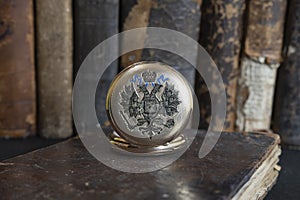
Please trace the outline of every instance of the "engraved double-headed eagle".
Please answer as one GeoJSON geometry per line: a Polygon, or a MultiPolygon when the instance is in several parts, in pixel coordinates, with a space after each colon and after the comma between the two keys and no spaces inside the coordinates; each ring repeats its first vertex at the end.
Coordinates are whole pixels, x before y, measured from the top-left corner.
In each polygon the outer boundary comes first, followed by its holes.
{"type": "Polygon", "coordinates": [[[126,122],[129,129],[133,129],[138,128],[142,134],[149,136],[150,138],[155,135],[160,134],[164,128],[170,129],[175,125],[174,116],[178,111],[178,105],[181,103],[178,97],[178,91],[175,90],[173,85],[168,84],[169,79],[162,74],[157,79],[157,74],[148,70],[144,72],[140,75],[136,75],[131,79],[130,84],[126,85],[121,93],[121,99],[120,104],[123,108],[120,113],[126,122]]]}

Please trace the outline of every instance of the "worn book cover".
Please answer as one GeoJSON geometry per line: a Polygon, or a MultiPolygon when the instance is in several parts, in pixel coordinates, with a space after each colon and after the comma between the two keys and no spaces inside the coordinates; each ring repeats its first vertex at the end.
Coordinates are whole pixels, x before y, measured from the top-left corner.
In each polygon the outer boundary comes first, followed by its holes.
{"type": "Polygon", "coordinates": [[[35,81],[34,56],[34,44],[33,11],[33,0],[1,0],[0,5],[0,78],[0,136],[9,137],[25,137],[29,135],[35,134],[36,128],[36,104],[35,81]]]}
{"type": "Polygon", "coordinates": [[[273,115],[273,124],[272,128],[280,134],[282,138],[283,143],[291,147],[295,147],[300,150],[300,109],[300,58],[300,2],[296,0],[290,0],[287,13],[287,20],[285,33],[284,56],[284,61],[278,72],[278,77],[276,85],[276,94],[274,110],[273,115]]]}
{"type": "Polygon", "coordinates": [[[285,19],[287,0],[250,0],[248,3],[248,8],[246,16],[245,33],[245,41],[238,80],[238,87],[237,94],[236,125],[238,130],[244,130],[248,131],[259,130],[266,130],[270,129],[271,118],[274,92],[277,70],[281,62],[282,58],[281,52],[282,48],[285,19]]]}
{"type": "MultiPolygon", "coordinates": [[[[103,0],[73,0],[74,14],[74,78],[86,56],[98,45],[106,39],[118,33],[119,27],[119,0],[113,0],[109,1],[103,0]]],[[[97,91],[95,91],[95,107],[97,116],[101,124],[107,123],[108,121],[105,109],[105,101],[107,92],[110,84],[117,72],[118,68],[118,59],[107,68],[102,77],[97,77],[97,74],[93,73],[95,70],[91,69],[91,74],[85,74],[87,81],[94,79],[99,80],[97,91]]],[[[108,54],[112,51],[118,51],[118,44],[114,45],[104,51],[103,54],[108,54]]],[[[101,67],[101,63],[94,63],[91,67],[95,69],[101,67]]]]}
{"type": "MultiPolygon", "coordinates": [[[[201,14],[201,1],[193,0],[159,0],[155,1],[147,0],[121,0],[121,26],[123,31],[143,27],[157,27],[166,28],[184,33],[198,42],[201,14]]],[[[175,68],[187,78],[192,86],[194,86],[195,72],[194,67],[180,56],[164,51],[156,49],[141,49],[122,55],[121,62],[122,67],[126,67],[136,62],[145,60],[154,61],[161,61],[175,68]]],[[[148,33],[145,32],[142,38],[137,38],[138,42],[144,43],[148,33]]],[[[195,63],[197,62],[197,58],[195,56],[195,63]]]]}
{"type": "Polygon", "coordinates": [[[47,138],[65,138],[71,136],[73,132],[72,127],[72,115],[71,110],[73,74],[73,49],[72,4],[71,0],[44,0],[35,2],[36,26],[36,45],[37,49],[36,56],[37,61],[38,95],[38,126],[40,135],[47,138]]]}
{"type": "MultiPolygon", "coordinates": [[[[222,76],[225,87],[227,98],[227,115],[225,121],[224,130],[231,131],[235,130],[236,110],[236,98],[237,82],[239,63],[239,59],[241,48],[243,20],[245,9],[245,0],[204,0],[202,6],[202,16],[200,32],[200,43],[210,55],[217,66],[222,76]]],[[[203,80],[199,74],[197,74],[196,83],[196,90],[199,100],[201,115],[200,119],[202,119],[200,124],[201,128],[207,128],[211,117],[211,106],[209,92],[203,80]]]]}
{"type": "MultiPolygon", "coordinates": [[[[53,199],[159,199],[165,198],[174,199],[243,199],[262,199],[275,183],[280,168],[277,164],[280,152],[278,135],[267,133],[222,133],[218,142],[211,152],[205,157],[200,159],[198,153],[205,135],[205,131],[199,131],[194,142],[190,147],[177,161],[162,169],[149,173],[134,174],[121,172],[110,168],[102,164],[88,153],[78,138],[73,138],[61,143],[1,162],[0,167],[0,191],[3,198],[10,199],[45,197],[53,199]]],[[[119,165],[123,163],[116,161],[119,165]]]]}

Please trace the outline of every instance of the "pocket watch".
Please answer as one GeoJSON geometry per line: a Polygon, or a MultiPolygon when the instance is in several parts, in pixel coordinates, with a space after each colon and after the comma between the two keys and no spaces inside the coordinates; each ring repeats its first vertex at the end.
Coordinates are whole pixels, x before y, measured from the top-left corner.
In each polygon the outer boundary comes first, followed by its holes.
{"type": "Polygon", "coordinates": [[[117,147],[130,152],[158,154],[166,152],[171,152],[184,146],[185,140],[182,132],[189,122],[193,108],[193,98],[189,82],[185,79],[183,75],[170,66],[161,62],[147,61],[131,64],[117,75],[112,82],[107,94],[106,103],[106,110],[110,121],[114,129],[110,136],[111,143],[117,147]]]}

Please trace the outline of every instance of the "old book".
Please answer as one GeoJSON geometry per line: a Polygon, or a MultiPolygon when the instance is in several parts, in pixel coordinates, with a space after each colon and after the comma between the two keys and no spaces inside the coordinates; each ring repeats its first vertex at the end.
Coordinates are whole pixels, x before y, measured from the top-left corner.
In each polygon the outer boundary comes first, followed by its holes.
{"type": "MultiPolygon", "coordinates": [[[[241,46],[243,18],[245,7],[245,0],[227,0],[223,1],[217,0],[204,0],[202,6],[202,16],[200,32],[200,43],[210,55],[217,66],[222,76],[225,87],[227,98],[227,115],[225,121],[224,130],[231,131],[235,130],[236,110],[236,101],[237,79],[239,63],[239,58],[241,46]]],[[[197,73],[196,84],[196,90],[199,100],[201,115],[200,119],[202,119],[200,124],[201,128],[207,128],[211,117],[211,107],[209,93],[208,89],[200,75],[197,73]]]]}
{"type": "Polygon", "coordinates": [[[280,152],[278,135],[267,133],[222,133],[218,142],[214,148],[206,157],[199,159],[198,154],[199,149],[205,135],[204,131],[199,131],[194,142],[182,157],[169,166],[154,172],[137,174],[125,173],[107,167],[91,156],[77,137],[58,144],[20,156],[10,159],[0,163],[0,191],[3,198],[10,199],[44,197],[56,199],[158,199],[164,198],[175,199],[243,199],[262,199],[275,183],[280,168],[277,164],[280,152]]]}
{"type": "MultiPolygon", "coordinates": [[[[109,1],[103,0],[73,0],[74,12],[74,77],[76,77],[77,72],[87,55],[100,43],[111,36],[118,33],[119,19],[119,0],[113,0],[109,1]]],[[[101,124],[108,122],[108,121],[105,109],[105,99],[110,84],[112,80],[117,73],[118,67],[118,62],[117,60],[111,64],[105,72],[102,77],[96,77],[92,69],[90,74],[86,74],[87,80],[88,82],[92,78],[100,80],[96,93],[96,112],[101,124]]],[[[105,50],[104,53],[109,54],[109,52],[118,50],[118,44],[105,50]]],[[[94,63],[93,68],[101,67],[101,63],[94,63]]]]}
{"type": "Polygon", "coordinates": [[[40,135],[47,138],[65,138],[72,135],[72,118],[71,107],[73,75],[72,73],[73,65],[73,46],[72,15],[72,0],[44,0],[42,1],[36,1],[36,19],[37,63],[38,93],[38,126],[40,135]]]}
{"type": "MultiPolygon", "coordinates": [[[[157,27],[166,28],[184,33],[198,42],[201,14],[201,1],[193,0],[159,0],[155,1],[147,0],[121,0],[121,26],[123,31],[143,27],[157,27]]],[[[154,49],[140,49],[123,55],[121,59],[121,66],[126,67],[133,63],[144,60],[155,61],[160,61],[170,65],[176,69],[185,76],[192,86],[194,87],[195,71],[192,65],[179,56],[165,51],[154,49]]],[[[142,37],[136,40],[143,45],[147,36],[146,31],[142,37]]],[[[195,55],[195,63],[197,62],[197,58],[195,55]]]]}
{"type": "Polygon", "coordinates": [[[299,149],[300,145],[300,114],[299,110],[300,106],[300,41],[300,34],[299,30],[300,26],[300,2],[296,0],[289,1],[286,30],[285,32],[284,57],[284,61],[278,72],[278,78],[276,86],[276,93],[274,109],[273,116],[273,124],[272,128],[280,134],[282,138],[283,143],[291,147],[295,147],[299,149]]]}
{"type": "Polygon", "coordinates": [[[0,5],[0,72],[0,136],[9,137],[25,137],[29,135],[35,134],[36,126],[36,106],[35,83],[34,54],[34,41],[33,18],[33,5],[32,0],[1,0],[0,5]]]}
{"type": "Polygon", "coordinates": [[[237,117],[236,121],[237,129],[249,131],[258,130],[267,130],[270,128],[274,91],[276,77],[276,73],[282,59],[281,53],[283,40],[286,6],[286,0],[250,0],[248,5],[246,32],[245,43],[241,63],[240,74],[238,78],[237,103],[237,107],[236,111],[237,117]]]}

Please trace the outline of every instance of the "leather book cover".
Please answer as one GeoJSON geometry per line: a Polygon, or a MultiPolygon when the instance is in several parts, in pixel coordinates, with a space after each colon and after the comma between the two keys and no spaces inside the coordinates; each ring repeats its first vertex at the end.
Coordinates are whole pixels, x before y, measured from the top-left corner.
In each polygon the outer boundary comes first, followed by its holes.
{"type": "MultiPolygon", "coordinates": [[[[243,20],[245,9],[245,0],[204,0],[202,6],[202,16],[200,32],[200,43],[210,55],[217,66],[222,76],[225,87],[227,98],[227,115],[225,121],[224,130],[229,131],[235,130],[236,110],[236,99],[237,81],[242,38],[243,20]]],[[[200,119],[202,119],[200,123],[200,128],[207,128],[210,120],[211,112],[211,106],[209,92],[203,80],[199,74],[197,74],[196,82],[195,86],[197,95],[199,99],[201,115],[200,119]]]]}
{"type": "Polygon", "coordinates": [[[72,125],[72,115],[71,110],[73,74],[72,75],[73,65],[73,48],[72,5],[72,0],[43,0],[41,1],[35,1],[36,25],[36,45],[37,49],[36,56],[37,60],[38,96],[38,133],[42,136],[48,138],[65,138],[70,136],[73,134],[72,125]]]}
{"type": "Polygon", "coordinates": [[[294,148],[300,149],[300,123],[299,125],[300,117],[300,58],[300,1],[292,0],[288,2],[287,19],[285,32],[284,51],[284,59],[283,63],[279,68],[278,73],[278,77],[276,85],[276,91],[273,116],[273,123],[272,128],[280,134],[282,138],[283,143],[291,147],[296,147],[294,148]]]}
{"type": "MultiPolygon", "coordinates": [[[[107,1],[105,0],[73,0],[74,16],[74,79],[78,70],[88,53],[94,49],[99,44],[106,39],[118,33],[119,29],[119,0],[113,0],[107,1]]],[[[95,77],[92,69],[90,74],[86,74],[87,80],[91,80],[91,77],[100,80],[97,88],[95,100],[95,107],[97,116],[101,125],[108,122],[105,106],[106,95],[111,82],[117,73],[118,69],[118,59],[110,65],[101,77],[95,77]]],[[[118,45],[112,46],[106,49],[104,53],[109,54],[110,51],[118,51],[118,45]]],[[[96,68],[101,67],[101,63],[93,65],[96,68]]]]}
{"type": "Polygon", "coordinates": [[[34,53],[33,0],[2,0],[0,3],[0,81],[0,137],[24,137],[35,134],[36,130],[36,103],[34,53]]]}
{"type": "Polygon", "coordinates": [[[241,131],[266,130],[270,129],[271,118],[273,101],[277,70],[282,60],[282,48],[287,0],[250,0],[248,3],[248,7],[245,28],[245,41],[238,80],[237,101],[237,108],[236,112],[237,116],[236,123],[237,129],[241,131]]]}
{"type": "MultiPolygon", "coordinates": [[[[123,31],[143,27],[157,27],[166,28],[184,33],[198,42],[201,14],[201,1],[193,0],[159,0],[155,1],[147,0],[121,0],[121,26],[123,31]]],[[[158,61],[163,62],[173,67],[185,76],[192,86],[194,86],[195,74],[195,70],[192,65],[179,56],[165,51],[154,49],[143,49],[130,52],[122,56],[121,61],[122,67],[126,67],[135,62],[148,60],[151,61],[158,61]]],[[[148,33],[144,33],[144,38],[137,38],[143,45],[148,33]]],[[[195,63],[197,62],[197,58],[195,56],[195,63]]]]}
{"type": "MultiPolygon", "coordinates": [[[[166,198],[171,199],[238,199],[242,200],[249,199],[262,199],[275,183],[280,169],[277,165],[280,152],[278,135],[267,133],[242,133],[238,132],[230,133],[224,132],[211,152],[206,157],[199,159],[198,154],[205,135],[205,131],[199,131],[194,142],[190,147],[177,161],[162,169],[149,173],[125,173],[110,168],[102,164],[89,153],[77,137],[30,153],[7,160],[0,163],[0,191],[3,199],[18,199],[22,198],[31,199],[35,197],[46,197],[52,199],[160,199],[166,198]]],[[[116,160],[115,163],[122,164],[116,160]]]]}

